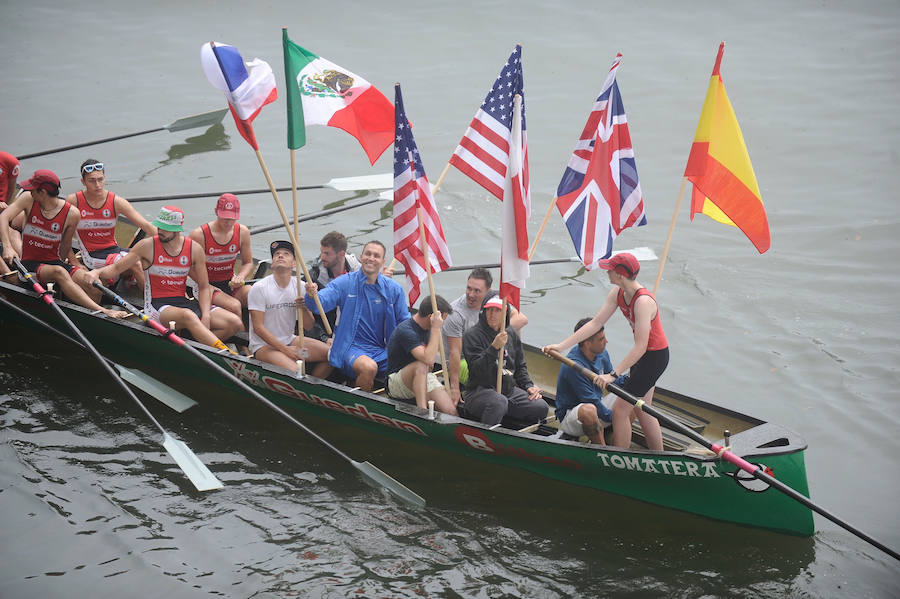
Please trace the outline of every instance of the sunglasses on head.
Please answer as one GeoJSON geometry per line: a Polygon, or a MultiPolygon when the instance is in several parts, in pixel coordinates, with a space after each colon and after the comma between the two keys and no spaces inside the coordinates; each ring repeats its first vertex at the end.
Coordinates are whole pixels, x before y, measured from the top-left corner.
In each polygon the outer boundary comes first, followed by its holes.
{"type": "Polygon", "coordinates": [[[86,174],[96,171],[103,171],[104,167],[103,163],[96,163],[94,164],[89,164],[82,167],[82,172],[86,174]]]}

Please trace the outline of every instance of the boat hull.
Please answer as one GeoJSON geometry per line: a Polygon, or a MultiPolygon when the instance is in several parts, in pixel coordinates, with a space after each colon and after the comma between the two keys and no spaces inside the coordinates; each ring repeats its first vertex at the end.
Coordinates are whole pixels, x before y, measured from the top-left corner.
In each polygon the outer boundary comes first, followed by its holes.
{"type": "MultiPolygon", "coordinates": [[[[471,420],[439,414],[429,420],[427,410],[311,377],[299,379],[290,372],[246,358],[217,352],[210,347],[194,345],[221,366],[258,389],[264,396],[300,417],[311,414],[372,431],[380,436],[421,444],[503,466],[527,470],[544,477],[617,494],[711,518],[799,535],[813,534],[812,511],[698,447],[681,452],[626,451],[500,428],[492,429],[471,420]]],[[[139,323],[114,321],[60,301],[67,314],[102,353],[126,365],[147,369],[177,388],[180,380],[215,386],[236,399],[246,401],[240,388],[220,373],[139,323]]],[[[706,422],[718,418],[733,429],[732,450],[752,463],[764,464],[776,478],[808,497],[804,457],[805,443],[785,428],[661,389],[660,400],[679,402],[704,415],[706,422]]],[[[63,323],[36,295],[21,288],[0,283],[0,295],[56,329],[66,331],[63,323]]],[[[0,303],[0,317],[47,334],[44,329],[0,303]]],[[[550,377],[554,364],[533,350],[528,353],[529,367],[550,377]]],[[[211,389],[207,397],[192,397],[210,409],[223,393],[211,389]]]]}

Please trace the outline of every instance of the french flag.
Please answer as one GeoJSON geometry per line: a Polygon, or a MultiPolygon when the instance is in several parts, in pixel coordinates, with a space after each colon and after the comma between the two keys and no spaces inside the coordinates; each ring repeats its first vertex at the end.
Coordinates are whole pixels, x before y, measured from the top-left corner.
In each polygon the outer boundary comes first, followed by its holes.
{"type": "Polygon", "coordinates": [[[277,99],[277,91],[274,74],[268,63],[256,58],[246,64],[238,50],[232,46],[215,42],[208,42],[201,47],[201,63],[206,76],[210,83],[225,94],[238,131],[254,150],[258,150],[258,146],[252,126],[252,122],[263,106],[277,99]]]}

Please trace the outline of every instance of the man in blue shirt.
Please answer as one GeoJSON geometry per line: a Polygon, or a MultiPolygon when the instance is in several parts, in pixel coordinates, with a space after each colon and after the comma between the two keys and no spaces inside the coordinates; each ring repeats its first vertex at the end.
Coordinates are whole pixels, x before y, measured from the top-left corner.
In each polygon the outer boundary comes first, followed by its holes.
{"type": "Polygon", "coordinates": [[[307,282],[307,307],[314,313],[319,312],[312,297],[318,295],[324,311],[328,312],[336,307],[340,307],[340,319],[334,332],[334,339],[329,355],[329,363],[338,368],[359,387],[366,391],[372,391],[376,375],[384,376],[387,369],[387,343],[396,326],[410,317],[404,290],[398,283],[381,274],[385,261],[385,247],[380,241],[369,241],[361,252],[361,269],[333,279],[325,288],[319,291],[315,282],[307,282]]]}
{"type": "MultiPolygon", "coordinates": [[[[574,437],[588,436],[592,443],[605,445],[603,430],[612,420],[611,410],[603,404],[601,391],[593,382],[566,365],[562,365],[558,374],[555,413],[563,432],[574,437]]],[[[596,373],[603,374],[612,372],[613,368],[610,358],[606,350],[607,340],[602,327],[598,332],[573,347],[568,354],[569,358],[596,373]]],[[[577,331],[592,319],[584,318],[577,323],[573,330],[577,331]]]]}

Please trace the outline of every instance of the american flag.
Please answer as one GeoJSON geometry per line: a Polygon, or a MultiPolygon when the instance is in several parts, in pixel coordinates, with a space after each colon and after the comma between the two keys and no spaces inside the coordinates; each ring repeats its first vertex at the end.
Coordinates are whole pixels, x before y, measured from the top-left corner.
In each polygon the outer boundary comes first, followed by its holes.
{"type": "Polygon", "coordinates": [[[618,53],[571,157],[557,191],[557,205],[572,238],[576,251],[587,269],[593,269],[598,260],[611,256],[613,240],[626,227],[645,225],[647,221],[625,111],[615,78],[622,57],[618,53]]]}
{"type": "Polygon", "coordinates": [[[522,175],[525,189],[529,190],[529,179],[522,66],[521,61],[521,46],[517,45],[476,114],[449,162],[502,201],[509,159],[514,95],[519,94],[522,98],[522,144],[524,158],[522,175]]]}
{"type": "Polygon", "coordinates": [[[409,305],[414,305],[420,295],[420,283],[427,276],[426,265],[417,217],[417,209],[421,209],[432,272],[436,273],[447,269],[452,263],[431,190],[403,105],[401,90],[399,84],[395,86],[394,192],[393,212],[394,232],[394,256],[404,267],[409,285],[409,305]]]}

